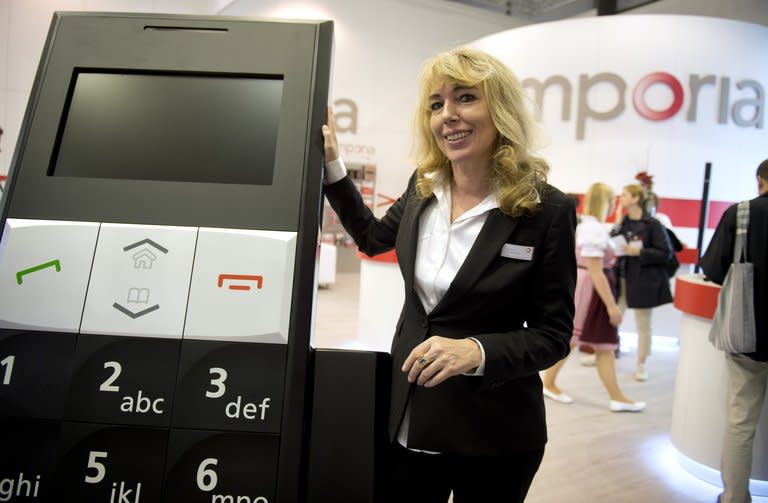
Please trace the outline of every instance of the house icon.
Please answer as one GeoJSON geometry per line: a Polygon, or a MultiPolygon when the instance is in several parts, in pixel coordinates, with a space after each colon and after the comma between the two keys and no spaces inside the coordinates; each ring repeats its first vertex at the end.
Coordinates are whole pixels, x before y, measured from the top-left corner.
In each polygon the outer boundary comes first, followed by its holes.
{"type": "Polygon", "coordinates": [[[134,263],[134,268],[139,269],[152,269],[154,262],[158,257],[156,253],[158,251],[167,254],[169,250],[149,239],[143,239],[143,240],[133,243],[123,248],[124,252],[127,252],[135,249],[131,257],[134,263]]]}
{"type": "Polygon", "coordinates": [[[143,247],[131,256],[134,262],[134,268],[139,269],[151,269],[155,260],[157,259],[157,255],[151,251],[148,247],[143,247]]]}

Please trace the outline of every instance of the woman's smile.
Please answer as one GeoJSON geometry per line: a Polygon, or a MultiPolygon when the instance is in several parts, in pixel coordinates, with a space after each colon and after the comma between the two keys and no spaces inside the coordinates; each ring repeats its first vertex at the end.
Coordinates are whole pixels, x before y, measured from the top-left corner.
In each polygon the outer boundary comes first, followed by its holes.
{"type": "Polygon", "coordinates": [[[442,82],[435,87],[430,97],[429,106],[431,111],[430,124],[433,135],[440,149],[454,166],[465,165],[487,165],[492,155],[497,133],[490,114],[482,88],[477,86],[466,87],[442,82]]]}

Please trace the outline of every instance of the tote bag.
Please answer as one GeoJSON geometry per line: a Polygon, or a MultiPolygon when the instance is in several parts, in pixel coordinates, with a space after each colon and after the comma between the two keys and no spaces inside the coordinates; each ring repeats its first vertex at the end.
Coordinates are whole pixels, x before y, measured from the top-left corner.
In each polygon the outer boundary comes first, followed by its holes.
{"type": "Polygon", "coordinates": [[[753,269],[753,264],[747,261],[746,252],[747,232],[749,217],[749,201],[743,201],[738,204],[737,217],[737,227],[734,248],[734,261],[730,266],[723,283],[718,298],[718,303],[709,334],[710,341],[716,348],[729,353],[753,353],[756,349],[756,339],[753,290],[754,286],[753,269]]]}

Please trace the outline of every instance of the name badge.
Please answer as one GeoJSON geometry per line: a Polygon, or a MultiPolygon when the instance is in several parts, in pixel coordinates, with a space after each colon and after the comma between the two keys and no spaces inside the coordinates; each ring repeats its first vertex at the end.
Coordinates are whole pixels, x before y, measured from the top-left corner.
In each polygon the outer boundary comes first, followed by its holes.
{"type": "Polygon", "coordinates": [[[504,244],[501,250],[501,256],[514,259],[524,260],[531,261],[533,258],[534,247],[528,246],[517,245],[506,243],[508,244],[504,244]]]}

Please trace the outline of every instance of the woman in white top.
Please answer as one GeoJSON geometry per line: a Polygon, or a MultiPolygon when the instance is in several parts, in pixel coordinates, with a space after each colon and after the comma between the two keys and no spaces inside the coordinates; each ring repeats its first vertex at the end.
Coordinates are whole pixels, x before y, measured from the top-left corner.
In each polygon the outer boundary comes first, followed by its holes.
{"type": "MultiPolygon", "coordinates": [[[[596,183],[590,186],[584,198],[584,205],[581,220],[576,229],[576,250],[578,267],[575,300],[574,334],[571,343],[572,347],[586,344],[594,348],[596,355],[596,367],[600,378],[610,397],[609,410],[616,412],[638,412],[645,408],[646,403],[633,401],[626,397],[618,385],[615,367],[615,351],[619,345],[618,328],[622,319],[622,313],[617,304],[615,296],[615,279],[612,269],[614,255],[609,244],[609,232],[604,223],[611,210],[614,198],[613,190],[604,183],[596,183]]],[[[543,374],[544,396],[562,403],[572,403],[572,398],[561,391],[554,382],[566,359],[562,359],[543,374]]]]}

